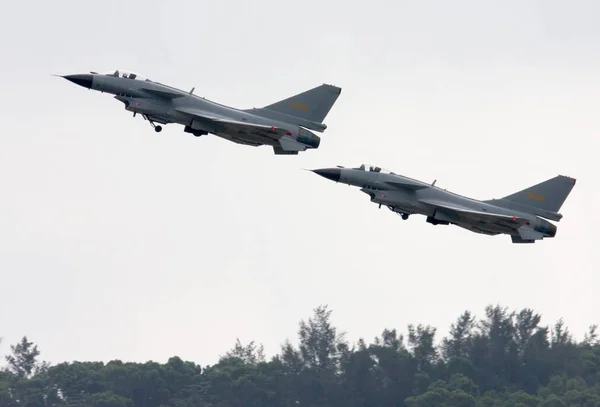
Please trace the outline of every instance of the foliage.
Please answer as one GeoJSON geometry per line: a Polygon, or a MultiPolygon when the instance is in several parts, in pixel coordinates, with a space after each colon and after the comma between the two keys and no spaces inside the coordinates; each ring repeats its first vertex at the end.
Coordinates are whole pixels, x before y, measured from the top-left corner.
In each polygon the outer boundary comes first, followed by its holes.
{"type": "Polygon", "coordinates": [[[0,371],[0,407],[88,406],[93,407],[353,407],[546,407],[565,406],[600,407],[600,342],[596,324],[591,326],[581,342],[576,342],[562,320],[550,327],[540,325],[541,316],[528,308],[514,313],[501,306],[487,306],[483,318],[478,319],[468,311],[463,313],[451,327],[448,335],[436,346],[436,329],[430,326],[409,325],[406,338],[395,329],[386,329],[369,344],[363,339],[351,345],[330,322],[331,311],[325,306],[317,307],[312,318],[300,322],[298,347],[286,340],[278,355],[267,361],[262,347],[252,342],[244,346],[240,341],[214,365],[205,367],[173,357],[165,363],[85,362],[63,363],[53,366],[38,361],[40,353],[36,345],[25,337],[11,349],[6,368],[0,371]]]}

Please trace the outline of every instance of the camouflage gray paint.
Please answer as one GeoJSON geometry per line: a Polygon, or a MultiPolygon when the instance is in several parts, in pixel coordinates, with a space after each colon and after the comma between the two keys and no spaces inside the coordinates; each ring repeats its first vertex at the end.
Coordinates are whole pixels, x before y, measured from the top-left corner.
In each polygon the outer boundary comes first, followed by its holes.
{"type": "Polygon", "coordinates": [[[328,168],[312,170],[317,174],[333,181],[359,187],[361,191],[370,196],[372,202],[386,206],[406,219],[412,214],[420,214],[426,216],[426,221],[434,225],[446,225],[453,224],[473,232],[491,235],[505,234],[510,235],[513,243],[533,243],[544,238],[551,238],[556,235],[557,227],[544,218],[560,222],[562,216],[558,211],[575,185],[576,179],[560,175],[500,199],[494,199],[482,201],[462,196],[436,187],[435,183],[429,184],[383,170],[379,167],[362,165],[358,168],[328,168]]]}
{"type": "Polygon", "coordinates": [[[131,72],[117,70],[102,74],[95,73],[62,76],[74,83],[89,89],[113,94],[116,99],[124,103],[126,110],[142,115],[159,132],[163,129],[159,124],[177,123],[183,125],[185,132],[198,136],[213,134],[239,144],[253,146],[272,145],[275,154],[296,155],[300,151],[319,148],[321,138],[309,130],[323,132],[327,127],[323,121],[341,93],[341,88],[325,84],[264,107],[243,110],[219,104],[193,94],[193,89],[188,92],[153,81],[131,72]]]}

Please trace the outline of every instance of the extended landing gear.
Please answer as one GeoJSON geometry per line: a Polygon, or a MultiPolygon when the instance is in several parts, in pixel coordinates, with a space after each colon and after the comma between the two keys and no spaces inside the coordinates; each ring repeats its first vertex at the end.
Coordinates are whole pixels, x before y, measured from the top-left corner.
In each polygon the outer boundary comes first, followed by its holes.
{"type": "Polygon", "coordinates": [[[143,115],[144,119],[147,120],[154,129],[156,133],[158,133],[162,131],[162,126],[158,125],[155,125],[153,121],[151,121],[149,117],[147,115],[143,115]]]}
{"type": "MultiPolygon", "coordinates": [[[[409,217],[409,213],[405,213],[400,210],[399,208],[389,205],[387,205],[390,210],[399,215],[400,215],[403,220],[407,220],[409,217]]],[[[381,208],[381,203],[379,207],[381,208]]]]}
{"type": "Polygon", "coordinates": [[[208,133],[208,132],[201,130],[193,129],[189,126],[185,126],[184,128],[184,132],[192,134],[196,137],[199,137],[203,135],[207,135],[208,133]]]}
{"type": "Polygon", "coordinates": [[[437,219],[433,216],[428,216],[425,221],[434,225],[448,225],[451,224],[447,221],[439,220],[437,219]]]}

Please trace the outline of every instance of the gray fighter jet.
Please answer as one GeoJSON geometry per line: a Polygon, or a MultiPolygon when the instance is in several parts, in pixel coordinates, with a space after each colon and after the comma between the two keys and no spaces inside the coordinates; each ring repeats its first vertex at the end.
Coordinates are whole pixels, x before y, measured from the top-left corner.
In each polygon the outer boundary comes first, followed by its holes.
{"type": "Polygon", "coordinates": [[[556,235],[557,227],[543,218],[558,222],[563,216],[558,212],[577,181],[567,176],[558,176],[502,198],[481,201],[458,195],[435,186],[435,181],[430,184],[399,175],[376,166],[362,165],[358,168],[328,168],[311,170],[315,173],[330,180],[358,187],[363,192],[370,196],[372,202],[386,206],[405,220],[412,214],[426,215],[426,221],[434,225],[447,225],[452,224],[474,232],[488,235],[509,234],[513,243],[533,243],[544,238],[551,238],[556,235]]]}
{"type": "Polygon", "coordinates": [[[323,121],[341,93],[341,88],[325,84],[264,107],[241,110],[219,104],[193,94],[194,87],[188,92],[156,82],[129,71],[116,70],[105,73],[91,72],[87,74],[66,75],[62,77],[82,87],[111,94],[125,105],[125,109],[132,112],[134,117],[138,113],[149,122],[156,132],[163,130],[159,124],[177,123],[185,126],[184,131],[198,137],[210,133],[239,144],[252,146],[271,145],[276,155],[297,155],[299,151],[318,148],[320,144],[320,137],[310,131],[323,132],[327,127],[323,121]]]}

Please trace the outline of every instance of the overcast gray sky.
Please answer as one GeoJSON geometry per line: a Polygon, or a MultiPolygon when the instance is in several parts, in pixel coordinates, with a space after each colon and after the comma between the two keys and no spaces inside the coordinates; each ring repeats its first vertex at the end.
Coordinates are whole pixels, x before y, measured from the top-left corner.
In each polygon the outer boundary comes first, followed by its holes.
{"type": "Polygon", "coordinates": [[[579,339],[590,324],[600,322],[598,298],[600,252],[597,221],[599,184],[600,3],[596,1],[320,1],[121,1],[7,2],[0,14],[0,44],[2,51],[0,146],[0,334],[0,355],[25,334],[39,345],[46,360],[164,360],[173,355],[211,365],[239,339],[263,343],[270,357],[287,337],[295,342],[299,320],[310,317],[318,304],[330,304],[333,322],[352,339],[371,339],[387,327],[406,331],[407,323],[435,324],[442,335],[466,308],[481,316],[487,304],[535,308],[549,325],[562,316],[579,339]],[[270,147],[243,147],[212,136],[197,138],[170,124],[159,135],[140,117],[135,118],[109,95],[86,90],[51,74],[86,73],[120,68],[196,93],[215,101],[243,108],[263,106],[325,82],[344,88],[328,117],[320,148],[295,156],[274,156],[270,147]],[[563,208],[556,238],[530,245],[513,245],[508,236],[486,237],[455,227],[433,227],[420,215],[405,221],[385,208],[381,210],[358,190],[319,177],[301,168],[359,165],[365,161],[479,199],[501,197],[562,173],[578,180],[563,208]]]}

